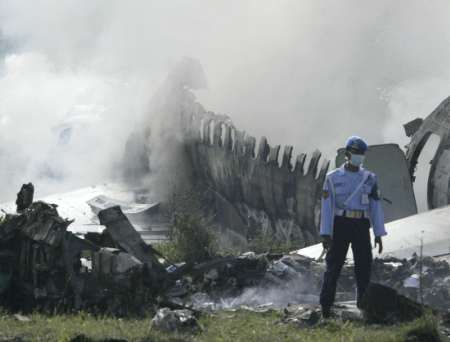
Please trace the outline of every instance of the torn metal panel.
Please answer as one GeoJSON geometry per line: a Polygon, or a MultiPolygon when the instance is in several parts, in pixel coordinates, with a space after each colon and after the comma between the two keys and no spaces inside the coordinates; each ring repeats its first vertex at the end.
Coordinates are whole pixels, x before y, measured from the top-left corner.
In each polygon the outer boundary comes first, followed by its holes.
{"type": "MultiPolygon", "coordinates": [[[[404,154],[397,144],[383,144],[379,145],[373,145],[369,146],[363,166],[377,175],[379,189],[383,198],[382,203],[385,216],[385,222],[389,222],[409,216],[417,214],[417,207],[413,187],[408,168],[408,164],[404,154]]],[[[339,149],[336,159],[336,166],[340,166],[344,163],[345,159],[344,153],[346,149],[339,149]]]]}
{"type": "Polygon", "coordinates": [[[27,208],[33,203],[34,193],[34,187],[32,183],[27,183],[29,184],[23,184],[18,194],[17,195],[16,204],[17,208],[16,210],[17,212],[21,212],[27,208]]]}
{"type": "Polygon", "coordinates": [[[11,282],[13,271],[13,267],[15,256],[11,251],[6,251],[4,250],[0,252],[0,295],[8,290],[9,287],[11,282]]]}
{"type": "Polygon", "coordinates": [[[134,268],[141,268],[143,265],[143,263],[133,256],[129,254],[113,248],[102,248],[97,252],[93,253],[92,266],[93,272],[98,275],[104,274],[109,274],[113,275],[118,274],[122,274],[134,268]]]}
{"type": "Polygon", "coordinates": [[[408,257],[413,253],[420,254],[420,247],[422,239],[423,241],[423,254],[431,256],[450,254],[450,239],[449,228],[450,206],[433,210],[392,222],[387,225],[389,239],[386,239],[387,245],[385,252],[388,255],[399,257],[408,257]]]}
{"type": "Polygon", "coordinates": [[[167,240],[168,237],[169,225],[167,218],[161,213],[160,203],[139,203],[128,201],[124,201],[116,199],[103,195],[99,195],[87,201],[93,213],[97,214],[102,210],[116,206],[119,206],[124,214],[128,218],[147,244],[167,240]]]}
{"type": "Polygon", "coordinates": [[[82,248],[92,248],[86,242],[67,232],[67,227],[71,222],[60,217],[56,209],[56,205],[52,205],[42,202],[34,202],[18,215],[7,215],[0,225],[0,231],[5,227],[9,230],[9,234],[3,235],[0,242],[2,250],[13,255],[10,266],[12,271],[11,286],[15,293],[6,297],[15,305],[31,306],[38,305],[43,300],[48,301],[48,305],[54,305],[64,297],[69,290],[76,295],[78,287],[72,286],[75,284],[76,262],[79,251],[75,243],[67,244],[68,238],[72,241],[77,241],[82,248]],[[9,229],[12,225],[15,229],[9,229]]]}
{"type": "Polygon", "coordinates": [[[261,138],[257,151],[255,151],[256,139],[236,129],[231,124],[210,112],[198,110],[192,112],[193,117],[191,121],[193,125],[206,120],[209,124],[205,126],[191,127],[191,134],[187,144],[187,148],[191,161],[195,182],[204,186],[216,194],[214,204],[217,212],[224,212],[228,214],[217,216],[224,220],[218,223],[223,227],[233,230],[246,238],[249,231],[256,231],[267,223],[272,234],[281,241],[292,242],[306,245],[316,242],[318,238],[320,195],[329,162],[325,159],[320,164],[321,156],[319,151],[314,152],[306,169],[304,156],[298,158],[294,170],[291,163],[292,149],[289,145],[284,150],[282,164],[278,163],[281,146],[270,146],[265,137],[261,138]],[[210,137],[211,125],[213,130],[217,127],[225,127],[226,136],[216,136],[220,141],[212,144],[210,137]],[[264,222],[257,219],[264,216],[264,222]]]}
{"type": "Polygon", "coordinates": [[[423,119],[421,118],[417,118],[403,125],[404,127],[406,136],[409,137],[413,136],[420,128],[423,123],[423,119]]]}
{"type": "Polygon", "coordinates": [[[439,136],[441,140],[435,155],[432,161],[428,182],[428,193],[427,195],[428,205],[430,209],[441,207],[450,204],[450,145],[450,97],[442,102],[423,122],[413,135],[410,142],[407,146],[406,157],[409,164],[409,169],[411,177],[414,181],[414,175],[418,161],[420,155],[431,134],[435,134],[439,136]]]}
{"type": "Polygon", "coordinates": [[[423,316],[425,311],[424,307],[418,303],[411,300],[404,296],[398,294],[397,291],[391,288],[380,284],[370,283],[362,300],[361,307],[364,312],[365,319],[371,323],[386,324],[390,324],[415,320],[423,316]]]}
{"type": "Polygon", "coordinates": [[[58,213],[56,209],[56,205],[52,205],[39,201],[33,203],[20,217],[17,228],[19,229],[20,233],[37,242],[42,242],[55,247],[60,245],[68,226],[73,222],[59,217],[58,213]]]}
{"type": "Polygon", "coordinates": [[[99,214],[100,223],[105,226],[107,231],[116,243],[127,252],[135,256],[139,260],[155,270],[162,269],[155,255],[151,253],[151,247],[145,244],[139,233],[134,228],[128,219],[121,210],[120,206],[116,206],[107,209],[101,210],[99,214]]]}
{"type": "Polygon", "coordinates": [[[109,208],[115,206],[120,206],[124,214],[129,218],[134,216],[149,215],[153,213],[157,213],[160,204],[158,203],[147,204],[133,203],[122,201],[108,197],[104,195],[99,195],[86,202],[91,208],[93,212],[97,215],[101,210],[109,208]]]}

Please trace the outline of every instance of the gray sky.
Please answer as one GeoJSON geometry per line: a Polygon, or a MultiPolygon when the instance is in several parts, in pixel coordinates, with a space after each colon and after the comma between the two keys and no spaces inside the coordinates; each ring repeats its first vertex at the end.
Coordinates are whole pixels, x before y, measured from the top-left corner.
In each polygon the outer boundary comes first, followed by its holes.
{"type": "Polygon", "coordinates": [[[348,135],[357,134],[366,137],[369,143],[396,142],[403,146],[407,140],[400,125],[418,116],[424,117],[450,93],[450,2],[445,0],[427,1],[411,0],[389,1],[273,0],[211,1],[157,0],[116,1],[106,0],[37,0],[32,2],[19,0],[0,0],[1,61],[0,74],[0,152],[2,197],[14,197],[20,183],[38,178],[43,190],[48,192],[101,181],[113,174],[115,161],[120,158],[124,140],[138,118],[146,115],[146,106],[153,92],[161,83],[171,65],[181,57],[188,56],[200,59],[209,81],[208,89],[197,92],[198,100],[210,110],[229,115],[238,127],[257,137],[265,134],[272,144],[294,144],[296,153],[320,148],[330,157],[348,135]],[[54,128],[71,113],[90,116],[106,121],[68,151],[54,151],[54,128]],[[47,181],[45,167],[49,164],[64,176],[64,181],[55,183],[47,181]]]}

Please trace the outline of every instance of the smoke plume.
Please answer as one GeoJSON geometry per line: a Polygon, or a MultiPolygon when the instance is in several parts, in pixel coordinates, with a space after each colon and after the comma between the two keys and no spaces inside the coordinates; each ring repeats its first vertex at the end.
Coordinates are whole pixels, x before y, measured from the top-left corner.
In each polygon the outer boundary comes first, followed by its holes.
{"type": "Polygon", "coordinates": [[[396,142],[403,146],[406,141],[401,124],[418,116],[425,117],[450,91],[450,26],[449,22],[450,2],[443,0],[425,2],[418,0],[382,1],[273,1],[249,0],[236,2],[222,1],[142,0],[130,2],[99,0],[84,2],[73,0],[41,0],[37,1],[3,0],[0,4],[0,172],[1,200],[11,199],[22,182],[34,181],[39,195],[107,181],[115,176],[126,138],[134,128],[149,120],[164,120],[164,115],[149,114],[148,105],[152,94],[165,78],[172,65],[183,56],[194,57],[201,61],[208,78],[208,89],[196,91],[198,99],[207,109],[229,115],[238,127],[255,136],[266,135],[272,144],[293,144],[297,153],[320,148],[330,159],[348,135],[359,134],[371,143],[396,142]]]}

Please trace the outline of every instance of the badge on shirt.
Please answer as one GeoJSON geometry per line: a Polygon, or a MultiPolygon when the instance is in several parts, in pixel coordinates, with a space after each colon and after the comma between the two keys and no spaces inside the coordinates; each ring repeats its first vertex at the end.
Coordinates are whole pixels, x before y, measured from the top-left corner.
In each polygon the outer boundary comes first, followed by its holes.
{"type": "Polygon", "coordinates": [[[323,198],[326,199],[329,197],[329,191],[327,190],[323,190],[322,195],[323,198]]]}
{"type": "Polygon", "coordinates": [[[369,203],[369,195],[367,194],[362,194],[361,204],[362,203],[364,205],[368,205],[369,203]]]}

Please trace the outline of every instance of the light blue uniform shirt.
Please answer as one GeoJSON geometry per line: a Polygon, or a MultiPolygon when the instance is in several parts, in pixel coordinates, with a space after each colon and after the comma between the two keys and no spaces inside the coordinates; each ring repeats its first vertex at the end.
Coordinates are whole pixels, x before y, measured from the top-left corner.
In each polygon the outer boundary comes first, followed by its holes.
{"type": "Polygon", "coordinates": [[[362,210],[368,213],[375,236],[382,236],[387,234],[384,224],[384,215],[377,184],[377,180],[375,174],[361,167],[359,171],[353,172],[347,170],[342,166],[328,173],[326,177],[323,189],[321,213],[320,235],[332,235],[335,212],[346,210],[362,210]],[[362,182],[364,178],[365,180],[353,197],[349,198],[362,182]]]}

